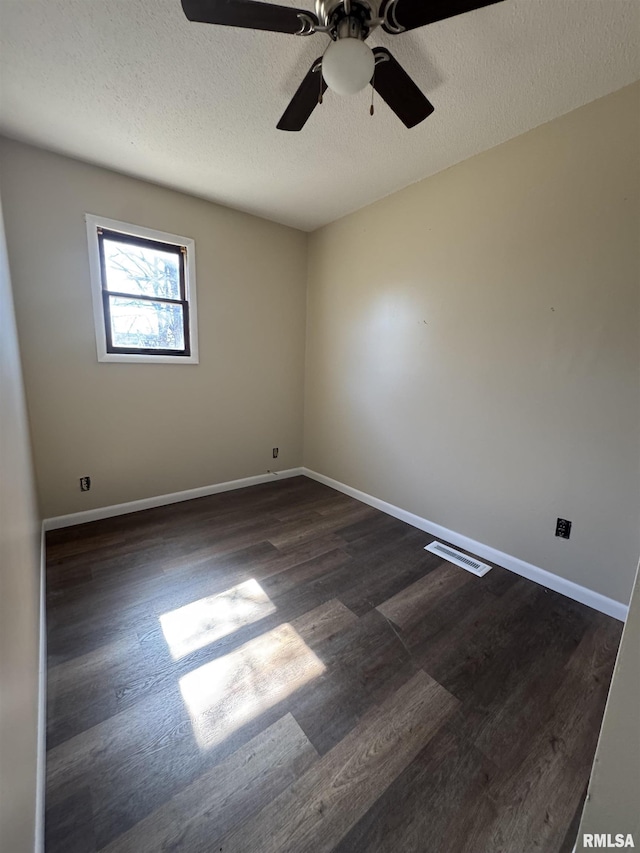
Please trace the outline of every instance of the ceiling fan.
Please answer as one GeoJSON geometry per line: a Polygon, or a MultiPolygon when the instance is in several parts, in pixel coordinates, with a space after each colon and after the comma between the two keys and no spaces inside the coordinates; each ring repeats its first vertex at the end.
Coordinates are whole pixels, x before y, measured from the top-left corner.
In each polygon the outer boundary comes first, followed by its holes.
{"type": "Polygon", "coordinates": [[[318,33],[327,34],[332,39],[323,55],[314,61],[277,125],[278,130],[300,131],[328,88],[339,94],[354,94],[370,84],[409,129],[425,119],[434,111],[434,107],[388,50],[383,47],[369,48],[364,41],[380,25],[386,33],[394,35],[496,3],[502,0],[315,0],[315,14],[299,9],[251,0],[181,0],[185,15],[190,21],[308,36],[318,33]]]}

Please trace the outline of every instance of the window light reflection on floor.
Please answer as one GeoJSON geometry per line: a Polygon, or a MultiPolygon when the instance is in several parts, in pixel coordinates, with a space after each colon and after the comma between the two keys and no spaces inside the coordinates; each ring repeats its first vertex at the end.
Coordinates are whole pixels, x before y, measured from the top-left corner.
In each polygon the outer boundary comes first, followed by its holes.
{"type": "Polygon", "coordinates": [[[177,660],[192,652],[236,631],[243,626],[259,620],[272,613],[277,609],[255,579],[251,579],[222,593],[206,597],[160,616],[161,626],[173,659],[177,660]]]}
{"type": "Polygon", "coordinates": [[[203,749],[208,749],[220,743],[243,726],[323,673],[326,668],[291,625],[283,624],[248,642],[224,657],[216,659],[189,673],[180,679],[180,689],[189,713],[197,743],[203,749]]]}

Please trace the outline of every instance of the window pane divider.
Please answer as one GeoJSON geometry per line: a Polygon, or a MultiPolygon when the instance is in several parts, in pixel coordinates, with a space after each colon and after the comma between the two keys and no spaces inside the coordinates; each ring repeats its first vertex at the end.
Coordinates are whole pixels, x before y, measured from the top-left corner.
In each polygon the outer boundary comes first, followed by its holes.
{"type": "Polygon", "coordinates": [[[103,293],[108,296],[138,300],[142,300],[180,305],[184,306],[186,304],[186,300],[175,299],[163,297],[145,295],[114,291],[103,288],[103,293]]]}

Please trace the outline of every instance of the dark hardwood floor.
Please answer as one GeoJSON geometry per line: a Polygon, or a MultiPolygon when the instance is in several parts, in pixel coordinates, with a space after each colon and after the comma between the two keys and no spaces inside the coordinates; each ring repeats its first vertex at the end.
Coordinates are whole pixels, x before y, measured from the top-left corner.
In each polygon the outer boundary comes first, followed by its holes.
{"type": "Polygon", "coordinates": [[[576,816],[583,801],[621,629],[620,623],[497,567],[481,579],[423,550],[432,537],[311,480],[300,477],[48,533],[47,538],[48,705],[46,853],[187,851],[191,853],[526,853],[571,851],[576,816]]]}

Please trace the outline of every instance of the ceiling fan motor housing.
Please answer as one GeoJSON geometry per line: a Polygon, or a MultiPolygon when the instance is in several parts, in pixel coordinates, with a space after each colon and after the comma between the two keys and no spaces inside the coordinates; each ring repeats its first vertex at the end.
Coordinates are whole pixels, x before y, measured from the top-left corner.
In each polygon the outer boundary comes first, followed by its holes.
{"type": "Polygon", "coordinates": [[[369,35],[371,21],[376,18],[376,6],[366,0],[316,0],[316,15],[333,40],[344,38],[358,38],[363,40],[369,35]]]}
{"type": "Polygon", "coordinates": [[[365,88],[372,79],[375,66],[374,56],[370,48],[364,42],[370,31],[371,11],[370,6],[355,0],[346,0],[339,2],[333,1],[330,6],[321,2],[317,3],[316,10],[321,20],[327,19],[326,29],[333,41],[328,47],[322,58],[322,75],[328,87],[338,95],[353,95],[365,88]]]}

